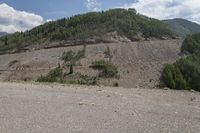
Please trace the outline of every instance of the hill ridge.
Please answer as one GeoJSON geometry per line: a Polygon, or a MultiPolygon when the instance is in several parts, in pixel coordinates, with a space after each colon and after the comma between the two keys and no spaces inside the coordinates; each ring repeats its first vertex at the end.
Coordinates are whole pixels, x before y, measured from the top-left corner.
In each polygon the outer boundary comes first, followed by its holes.
{"type": "Polygon", "coordinates": [[[172,30],[180,36],[185,37],[190,34],[196,33],[200,32],[200,25],[194,22],[192,22],[182,18],[176,18],[174,19],[173,19],[166,20],[162,21],[169,25],[169,28],[170,26],[172,30]]]}
{"type": "Polygon", "coordinates": [[[144,40],[148,38],[156,38],[160,39],[164,37],[165,38],[170,38],[174,35],[167,25],[161,21],[138,14],[137,14],[135,9],[111,9],[111,10],[99,12],[92,12],[80,15],[76,15],[68,18],[64,18],[59,20],[46,23],[33,29],[29,31],[23,32],[18,32],[12,35],[5,36],[0,38],[0,47],[1,45],[0,51],[16,50],[22,49],[26,47],[33,47],[50,44],[50,42],[62,41],[66,41],[68,43],[77,43],[75,42],[84,43],[88,43],[92,42],[96,43],[106,41],[112,41],[112,39],[120,40],[125,41],[129,40],[134,41],[144,40]],[[106,35],[115,33],[110,40],[110,38],[105,39],[105,36],[110,37],[106,35]]]}

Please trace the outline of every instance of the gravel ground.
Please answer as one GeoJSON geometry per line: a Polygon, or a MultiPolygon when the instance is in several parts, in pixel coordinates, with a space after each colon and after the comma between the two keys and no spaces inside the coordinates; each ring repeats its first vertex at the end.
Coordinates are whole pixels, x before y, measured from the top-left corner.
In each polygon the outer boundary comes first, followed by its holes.
{"type": "Polygon", "coordinates": [[[68,85],[48,84],[24,83],[10,83],[0,82],[0,132],[3,133],[138,133],[169,133],[200,133],[200,92],[179,91],[150,89],[135,89],[103,87],[72,86],[68,85]]]}

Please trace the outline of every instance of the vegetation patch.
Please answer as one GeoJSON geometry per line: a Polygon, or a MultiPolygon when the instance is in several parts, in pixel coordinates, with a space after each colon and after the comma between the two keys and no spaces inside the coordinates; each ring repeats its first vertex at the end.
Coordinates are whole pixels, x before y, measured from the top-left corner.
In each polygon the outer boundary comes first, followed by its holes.
{"type": "Polygon", "coordinates": [[[80,60],[80,59],[85,57],[85,51],[86,47],[84,46],[85,47],[81,50],[80,50],[76,53],[71,50],[63,53],[63,54],[61,58],[64,62],[63,66],[64,65],[65,66],[69,66],[70,67],[70,71],[69,74],[72,74],[74,72],[73,67],[75,64],[76,66],[76,62],[80,60]]]}
{"type": "Polygon", "coordinates": [[[117,78],[118,76],[118,70],[116,66],[111,62],[110,61],[100,60],[101,61],[96,61],[92,62],[92,65],[90,67],[96,70],[99,70],[100,71],[99,76],[99,77],[106,78],[117,78]]]}
{"type": "Polygon", "coordinates": [[[92,77],[85,75],[83,75],[79,73],[75,73],[73,74],[67,75],[63,78],[65,78],[64,83],[73,84],[88,85],[96,85],[97,83],[97,78],[96,77],[92,77]]]}
{"type": "Polygon", "coordinates": [[[96,77],[92,77],[85,75],[83,75],[79,73],[67,74],[69,73],[63,73],[63,69],[58,67],[52,70],[45,76],[41,76],[36,80],[39,82],[51,82],[49,83],[53,82],[62,83],[73,84],[90,85],[96,85],[97,83],[97,79],[96,77]]]}
{"type": "Polygon", "coordinates": [[[193,54],[198,53],[200,53],[200,33],[196,34],[188,35],[185,39],[183,43],[182,48],[181,47],[182,52],[193,54]]]}
{"type": "Polygon", "coordinates": [[[112,53],[110,49],[110,47],[107,47],[105,51],[104,52],[105,58],[106,58],[110,59],[108,60],[111,61],[113,57],[112,53]]]}
{"type": "Polygon", "coordinates": [[[200,34],[196,34],[192,35],[189,35],[185,40],[183,43],[182,49],[182,53],[183,52],[191,54],[187,57],[179,60],[173,64],[171,66],[170,64],[166,65],[163,71],[162,78],[166,86],[172,89],[193,89],[199,91],[200,91],[200,34]]]}
{"type": "Polygon", "coordinates": [[[163,71],[163,79],[166,85],[172,89],[187,89],[188,85],[187,87],[186,81],[183,77],[183,76],[180,70],[176,65],[172,65],[168,64],[169,65],[166,65],[163,71]]]}
{"type": "Polygon", "coordinates": [[[58,67],[52,70],[45,76],[41,76],[36,80],[39,82],[62,82],[63,80],[63,69],[60,67],[58,67]]]}
{"type": "Polygon", "coordinates": [[[119,83],[117,82],[116,82],[112,85],[115,87],[119,87],[119,83]]]}
{"type": "Polygon", "coordinates": [[[86,48],[85,45],[83,49],[78,51],[77,53],[72,51],[72,50],[65,52],[63,54],[61,58],[64,62],[62,66],[60,65],[56,68],[50,71],[46,76],[42,76],[37,79],[38,82],[56,82],[61,83],[76,84],[89,85],[93,85],[97,84],[97,79],[96,77],[92,77],[85,75],[83,75],[79,73],[75,73],[73,67],[75,64],[76,66],[76,62],[80,60],[80,59],[85,57],[85,50],[86,48]],[[69,67],[70,71],[68,73],[65,68],[66,66],[69,67]]]}

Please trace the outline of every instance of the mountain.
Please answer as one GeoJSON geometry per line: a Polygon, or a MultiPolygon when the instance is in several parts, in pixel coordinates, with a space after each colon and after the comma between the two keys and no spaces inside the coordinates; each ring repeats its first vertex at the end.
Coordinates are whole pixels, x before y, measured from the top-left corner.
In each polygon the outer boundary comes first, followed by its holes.
{"type": "Polygon", "coordinates": [[[183,19],[179,18],[175,18],[177,19],[165,20],[163,21],[170,26],[172,30],[180,36],[185,37],[189,34],[197,33],[200,32],[200,25],[196,23],[183,19]]]}
{"type": "Polygon", "coordinates": [[[0,37],[6,35],[8,34],[5,32],[0,32],[0,37]]]}
{"type": "Polygon", "coordinates": [[[137,14],[135,9],[111,9],[111,10],[99,12],[92,12],[81,15],[78,15],[67,18],[62,19],[44,24],[26,32],[18,32],[14,34],[3,37],[0,38],[0,45],[2,45],[0,51],[3,51],[17,49],[23,49],[30,46],[32,47],[42,47],[48,45],[53,42],[57,42],[61,41],[72,45],[76,44],[93,43],[105,42],[109,42],[113,40],[125,40],[134,41],[143,40],[149,38],[159,38],[157,39],[172,37],[174,33],[169,29],[167,25],[161,21],[138,14],[137,14]],[[8,44],[4,46],[3,44],[8,44]]]}

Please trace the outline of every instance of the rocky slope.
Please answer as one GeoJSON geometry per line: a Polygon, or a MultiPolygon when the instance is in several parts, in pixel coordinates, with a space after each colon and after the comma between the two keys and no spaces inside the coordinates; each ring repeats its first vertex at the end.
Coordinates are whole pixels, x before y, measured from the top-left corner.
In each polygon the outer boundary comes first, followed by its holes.
{"type": "MultiPolygon", "coordinates": [[[[155,87],[159,84],[160,73],[162,70],[164,64],[173,62],[181,56],[179,56],[182,40],[173,39],[175,40],[157,40],[134,42],[103,43],[97,44],[87,45],[86,50],[86,58],[80,60],[80,65],[75,67],[75,71],[85,74],[90,75],[95,75],[97,72],[87,67],[92,63],[92,61],[103,59],[105,59],[104,52],[109,46],[113,55],[112,62],[118,66],[120,73],[120,79],[102,80],[100,84],[109,85],[113,85],[113,83],[118,82],[120,86],[127,87],[155,87]]],[[[70,47],[55,48],[47,49],[43,49],[35,51],[22,53],[0,55],[0,72],[1,70],[0,79],[3,80],[35,80],[39,76],[46,73],[51,69],[57,66],[61,62],[60,58],[63,52],[71,49],[75,51],[79,50],[83,48],[83,46],[74,46],[70,47]]]]}

